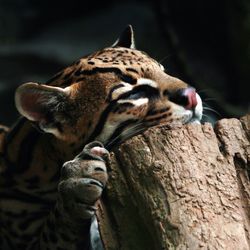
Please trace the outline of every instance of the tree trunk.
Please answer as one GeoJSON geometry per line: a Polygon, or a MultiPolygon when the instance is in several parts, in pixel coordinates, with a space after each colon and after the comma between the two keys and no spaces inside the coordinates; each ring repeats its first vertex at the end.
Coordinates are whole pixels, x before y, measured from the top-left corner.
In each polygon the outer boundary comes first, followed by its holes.
{"type": "Polygon", "coordinates": [[[151,128],[143,134],[132,138],[123,144],[112,154],[109,169],[109,182],[102,201],[98,205],[98,218],[102,239],[106,250],[116,249],[133,250],[188,249],[250,249],[250,184],[249,180],[250,174],[250,114],[239,120],[235,119],[224,119],[219,121],[214,128],[208,123],[201,125],[189,125],[170,129],[166,127],[151,128]]]}

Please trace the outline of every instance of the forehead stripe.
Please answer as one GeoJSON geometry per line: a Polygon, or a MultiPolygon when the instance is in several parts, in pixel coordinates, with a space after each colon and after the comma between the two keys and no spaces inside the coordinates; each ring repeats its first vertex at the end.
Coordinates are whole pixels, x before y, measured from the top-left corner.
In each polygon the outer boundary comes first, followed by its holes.
{"type": "Polygon", "coordinates": [[[126,72],[127,71],[133,72],[139,74],[138,71],[132,68],[126,68],[126,72]]]}
{"type": "Polygon", "coordinates": [[[131,84],[136,84],[137,80],[131,76],[124,74],[119,68],[111,67],[103,68],[97,67],[92,68],[94,69],[88,70],[80,70],[74,73],[78,75],[93,75],[97,73],[113,73],[120,77],[122,80],[131,84]]]}

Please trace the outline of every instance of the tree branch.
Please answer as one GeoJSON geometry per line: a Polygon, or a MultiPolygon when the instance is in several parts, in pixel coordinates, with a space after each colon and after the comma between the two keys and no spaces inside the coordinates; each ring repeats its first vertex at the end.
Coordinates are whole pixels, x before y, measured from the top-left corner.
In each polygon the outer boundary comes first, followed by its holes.
{"type": "Polygon", "coordinates": [[[151,128],[143,134],[135,137],[122,144],[112,156],[110,164],[109,182],[102,201],[99,205],[98,217],[101,234],[106,250],[116,249],[198,249],[202,248],[221,249],[249,249],[250,245],[250,184],[249,180],[250,166],[250,114],[240,120],[234,119],[225,119],[218,121],[214,130],[210,124],[198,125],[187,125],[180,128],[170,130],[166,127],[151,128]]]}

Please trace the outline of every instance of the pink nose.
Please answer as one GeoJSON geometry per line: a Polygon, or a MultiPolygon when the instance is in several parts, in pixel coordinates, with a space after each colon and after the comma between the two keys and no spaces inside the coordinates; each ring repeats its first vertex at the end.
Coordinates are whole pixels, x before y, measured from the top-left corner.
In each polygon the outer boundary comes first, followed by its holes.
{"type": "Polygon", "coordinates": [[[196,93],[195,89],[191,87],[189,87],[183,90],[183,96],[185,96],[187,100],[185,108],[188,109],[193,109],[197,106],[197,102],[196,93]]]}

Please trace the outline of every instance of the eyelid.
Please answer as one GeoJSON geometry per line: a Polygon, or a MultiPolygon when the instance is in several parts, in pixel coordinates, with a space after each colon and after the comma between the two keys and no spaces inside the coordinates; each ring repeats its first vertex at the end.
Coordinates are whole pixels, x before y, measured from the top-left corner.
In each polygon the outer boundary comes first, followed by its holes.
{"type": "Polygon", "coordinates": [[[124,82],[123,82],[118,85],[122,85],[118,88],[115,88],[111,93],[111,98],[112,100],[116,100],[123,94],[127,92],[132,90],[133,88],[134,87],[129,84],[124,82]]]}

